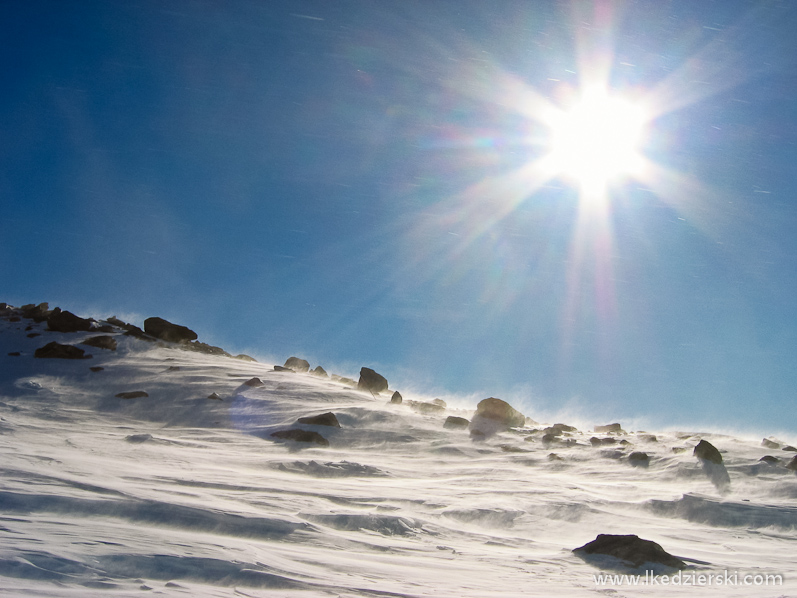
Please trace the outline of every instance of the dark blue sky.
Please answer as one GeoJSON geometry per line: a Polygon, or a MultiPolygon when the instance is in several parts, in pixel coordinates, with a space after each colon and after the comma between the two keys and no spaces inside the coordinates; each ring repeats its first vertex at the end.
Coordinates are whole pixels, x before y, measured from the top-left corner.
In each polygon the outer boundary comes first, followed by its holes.
{"type": "Polygon", "coordinates": [[[480,2],[33,1],[0,3],[3,92],[0,96],[1,300],[18,303],[46,301],[84,313],[159,315],[192,327],[209,343],[284,358],[295,353],[326,366],[375,366],[398,388],[510,398],[531,416],[569,406],[592,418],[646,417],[655,425],[691,423],[782,430],[797,425],[793,404],[797,390],[797,102],[797,5],[789,1],[557,2],[480,2]],[[629,182],[612,189],[608,228],[601,234],[582,221],[578,191],[562,180],[527,189],[512,173],[544,155],[548,132],[523,99],[534,91],[556,104],[565,89],[577,86],[593,53],[610,57],[612,89],[655,98],[663,113],[649,126],[645,154],[670,174],[656,180],[629,182]]]}

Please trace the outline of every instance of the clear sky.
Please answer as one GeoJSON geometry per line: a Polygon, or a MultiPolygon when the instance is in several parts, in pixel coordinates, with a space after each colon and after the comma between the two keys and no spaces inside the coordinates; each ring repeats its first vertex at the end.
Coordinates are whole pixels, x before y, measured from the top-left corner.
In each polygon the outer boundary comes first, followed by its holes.
{"type": "Polygon", "coordinates": [[[1,75],[0,112],[0,299],[15,304],[46,301],[80,313],[159,315],[195,329],[203,339],[232,350],[307,357],[312,363],[375,367],[397,388],[510,398],[529,414],[573,408],[595,418],[642,417],[657,425],[694,424],[788,431],[797,425],[797,101],[797,2],[781,1],[558,2],[441,0],[436,2],[105,0],[72,2],[32,0],[0,2],[1,75]],[[541,171],[553,137],[545,109],[564,106],[589,81],[602,77],[610,92],[653,107],[640,149],[649,167],[643,175],[613,181],[601,200],[590,203],[574,179],[541,171]]]}

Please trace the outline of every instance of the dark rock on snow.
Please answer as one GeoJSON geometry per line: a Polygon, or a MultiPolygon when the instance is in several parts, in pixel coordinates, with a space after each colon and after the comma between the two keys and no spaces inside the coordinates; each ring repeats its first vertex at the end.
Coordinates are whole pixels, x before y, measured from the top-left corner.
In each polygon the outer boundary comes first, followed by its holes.
{"type": "Polygon", "coordinates": [[[228,357],[232,356],[222,348],[198,341],[187,341],[182,343],[180,348],[205,354],[212,355],[219,355],[228,357]]]}
{"type": "Polygon", "coordinates": [[[91,355],[86,355],[83,349],[70,345],[64,345],[53,341],[35,351],[34,357],[39,358],[83,359],[88,359],[92,357],[91,355]]]}
{"type": "Polygon", "coordinates": [[[280,440],[292,440],[296,442],[313,443],[322,446],[329,446],[328,440],[316,432],[297,429],[291,429],[274,432],[270,436],[273,438],[280,440]]]}
{"type": "Polygon", "coordinates": [[[463,429],[468,427],[470,423],[467,419],[461,417],[453,416],[448,416],[444,423],[444,428],[449,429],[463,429]]]}
{"type": "Polygon", "coordinates": [[[129,392],[125,392],[119,393],[114,396],[117,398],[128,399],[145,398],[149,396],[147,392],[143,391],[133,391],[129,392]]]}
{"type": "Polygon", "coordinates": [[[407,404],[414,410],[420,413],[425,414],[431,414],[440,413],[445,411],[445,407],[437,403],[433,402],[408,401],[407,404]]]}
{"type": "Polygon", "coordinates": [[[649,455],[647,453],[639,451],[631,453],[628,458],[631,464],[636,465],[647,466],[650,461],[649,455]]]}
{"type": "Polygon", "coordinates": [[[398,391],[394,391],[393,395],[391,396],[391,400],[390,402],[394,404],[401,404],[403,400],[402,396],[398,391]]]}
{"type": "Polygon", "coordinates": [[[309,364],[306,360],[296,357],[290,357],[285,361],[284,367],[288,368],[301,373],[309,371],[309,364]]]}
{"type": "Polygon", "coordinates": [[[701,440],[695,447],[693,453],[695,457],[709,461],[716,464],[722,464],[723,460],[719,450],[706,440],[701,440]]]}
{"type": "Polygon", "coordinates": [[[32,319],[37,322],[42,322],[46,320],[52,312],[49,308],[48,303],[44,302],[37,305],[30,304],[21,307],[22,316],[28,319],[32,319]]]}
{"type": "Polygon", "coordinates": [[[277,372],[282,372],[297,373],[293,369],[286,367],[277,365],[273,365],[273,370],[277,372]]]}
{"type": "Polygon", "coordinates": [[[780,459],[776,457],[769,455],[767,455],[758,460],[761,462],[764,462],[770,464],[776,464],[780,463],[780,459]]]}
{"type": "Polygon", "coordinates": [[[797,448],[789,445],[786,446],[781,449],[784,451],[793,452],[797,452],[797,448]]]}
{"type": "Polygon", "coordinates": [[[776,442],[770,440],[766,438],[765,437],[762,441],[761,445],[766,448],[774,449],[778,449],[781,448],[780,444],[776,442]]]}
{"type": "Polygon", "coordinates": [[[90,331],[92,328],[92,320],[82,318],[68,311],[63,311],[59,308],[55,308],[47,318],[48,330],[66,333],[82,331],[90,331]]]}
{"type": "Polygon", "coordinates": [[[116,351],[117,347],[117,341],[111,336],[96,336],[85,339],[81,344],[108,350],[116,351]]]}
{"type": "Polygon", "coordinates": [[[614,424],[603,425],[599,425],[595,426],[594,431],[596,433],[622,433],[623,431],[620,423],[612,423],[614,424]]]}
{"type": "Polygon", "coordinates": [[[251,362],[257,362],[257,360],[248,355],[244,354],[240,354],[233,357],[237,359],[244,361],[251,362]]]}
{"type": "Polygon", "coordinates": [[[340,428],[341,427],[334,413],[328,412],[323,414],[315,416],[302,417],[297,420],[299,424],[328,426],[340,428]]]}
{"type": "Polygon", "coordinates": [[[323,367],[319,365],[315,368],[309,372],[310,374],[321,377],[329,377],[327,372],[325,371],[323,367]]]}
{"type": "Polygon", "coordinates": [[[21,356],[21,352],[17,351],[13,352],[9,352],[8,355],[9,356],[21,356]]]}
{"type": "Polygon", "coordinates": [[[103,371],[105,368],[100,366],[94,366],[89,368],[90,370],[91,371],[96,373],[97,372],[103,371]]]}
{"type": "Polygon", "coordinates": [[[174,324],[164,319],[157,317],[149,317],[144,322],[144,332],[149,335],[164,341],[177,343],[196,340],[198,336],[195,332],[185,326],[174,324]]]}
{"type": "Polygon", "coordinates": [[[362,367],[360,373],[360,377],[357,386],[358,389],[370,392],[376,394],[388,389],[388,383],[387,379],[370,368],[362,367]]]}
{"type": "Polygon", "coordinates": [[[591,437],[590,442],[594,447],[601,446],[613,445],[617,444],[617,439],[612,437],[600,438],[595,437],[591,437]]]}
{"type": "Polygon", "coordinates": [[[498,422],[507,428],[512,427],[521,427],[525,425],[525,416],[503,400],[491,397],[483,400],[478,403],[474,421],[477,417],[492,420],[498,422]]]}
{"type": "Polygon", "coordinates": [[[34,332],[29,334],[25,336],[27,336],[27,338],[34,338],[42,335],[39,333],[34,332]]]}
{"type": "Polygon", "coordinates": [[[210,400],[215,400],[222,401],[222,398],[215,392],[212,393],[212,394],[207,397],[210,400]]]}
{"type": "Polygon", "coordinates": [[[629,563],[634,567],[638,567],[646,563],[654,563],[677,569],[683,569],[687,566],[682,560],[668,553],[657,543],[642,539],[635,535],[621,535],[599,534],[595,540],[573,550],[574,553],[580,556],[597,554],[610,556],[629,563]]]}
{"type": "Polygon", "coordinates": [[[243,385],[251,387],[262,387],[266,385],[257,377],[254,377],[249,380],[243,383],[243,385]]]}
{"type": "Polygon", "coordinates": [[[786,468],[793,471],[797,471],[797,456],[795,456],[786,466],[786,468]]]}

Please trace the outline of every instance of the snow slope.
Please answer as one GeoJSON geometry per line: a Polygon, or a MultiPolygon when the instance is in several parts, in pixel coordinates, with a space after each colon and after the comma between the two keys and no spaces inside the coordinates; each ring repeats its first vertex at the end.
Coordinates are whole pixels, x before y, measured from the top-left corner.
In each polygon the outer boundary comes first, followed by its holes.
{"type": "Polygon", "coordinates": [[[472,416],[472,410],[426,415],[327,379],[273,370],[273,366],[190,352],[117,334],[117,352],[83,346],[94,357],[86,360],[35,359],[32,352],[52,340],[75,345],[93,333],[56,333],[28,320],[14,323],[0,318],[0,594],[4,596],[395,596],[646,596],[707,594],[721,596],[797,596],[793,552],[797,535],[797,477],[783,466],[794,453],[762,448],[759,443],[705,433],[627,434],[628,446],[591,447],[592,431],[573,433],[571,446],[544,446],[540,434],[520,428],[474,443],[466,430],[443,429],[446,415],[472,416]],[[655,541],[690,564],[690,574],[738,574],[737,582],[694,589],[656,585],[601,586],[593,578],[615,563],[586,562],[571,552],[600,533],[633,534],[655,541]],[[330,447],[272,441],[269,433],[294,426],[297,418],[329,411],[336,413],[342,427],[298,426],[324,434],[330,447]],[[732,485],[721,493],[691,451],[702,437],[721,449],[732,485]],[[782,575],[783,585],[743,585],[745,575],[782,575]],[[626,457],[635,449],[651,455],[649,467],[633,466],[626,457]],[[116,393],[145,390],[147,398],[119,399],[116,393]],[[781,458],[782,464],[768,465],[757,460],[767,453],[781,458]],[[242,384],[255,375],[265,383],[258,389],[242,384]],[[207,399],[215,391],[223,400],[207,399]]]}

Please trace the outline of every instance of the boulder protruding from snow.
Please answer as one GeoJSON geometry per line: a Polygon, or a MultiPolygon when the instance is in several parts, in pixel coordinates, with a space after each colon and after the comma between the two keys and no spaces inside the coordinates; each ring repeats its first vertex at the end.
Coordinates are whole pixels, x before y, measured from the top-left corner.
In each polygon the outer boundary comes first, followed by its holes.
{"type": "Polygon", "coordinates": [[[491,397],[483,400],[478,403],[476,411],[476,416],[489,419],[500,422],[508,427],[522,427],[525,423],[525,416],[506,402],[500,399],[491,397]]]}
{"type": "Polygon", "coordinates": [[[250,379],[243,383],[243,385],[256,388],[265,386],[261,379],[257,377],[254,377],[250,379]]]}
{"type": "Polygon", "coordinates": [[[467,419],[461,417],[453,416],[448,416],[444,423],[444,428],[449,429],[464,429],[468,427],[470,423],[467,419]]]}
{"type": "Polygon", "coordinates": [[[316,376],[325,378],[329,377],[328,373],[326,371],[322,366],[318,365],[312,370],[309,373],[316,376]]]}
{"type": "Polygon", "coordinates": [[[149,335],[164,341],[178,343],[192,341],[197,339],[198,335],[193,331],[187,327],[172,323],[159,317],[149,317],[144,322],[144,332],[149,335]]]}
{"type": "Polygon", "coordinates": [[[389,401],[393,404],[401,404],[403,400],[403,398],[399,391],[394,391],[394,392],[391,397],[391,401],[389,401]]]}
{"type": "Polygon", "coordinates": [[[652,541],[642,539],[635,535],[621,535],[599,534],[596,539],[572,551],[579,556],[596,554],[610,556],[630,564],[635,568],[647,563],[659,564],[679,570],[686,568],[686,563],[680,559],[668,553],[658,544],[652,541]]]}
{"type": "Polygon", "coordinates": [[[702,440],[694,447],[693,455],[698,458],[717,464],[722,464],[723,460],[719,450],[706,440],[702,440]]]}
{"type": "Polygon", "coordinates": [[[340,428],[341,427],[334,413],[329,412],[314,416],[302,417],[297,420],[299,424],[327,426],[340,428]]]}
{"type": "Polygon", "coordinates": [[[649,455],[647,453],[640,451],[635,451],[630,454],[628,458],[631,464],[637,466],[641,466],[645,467],[649,465],[650,459],[649,455]]]}
{"type": "Polygon", "coordinates": [[[792,459],[786,466],[786,468],[793,471],[797,471],[797,456],[796,456],[792,458],[792,459]]]}
{"type": "Polygon", "coordinates": [[[115,397],[123,399],[128,399],[145,398],[149,397],[148,393],[144,391],[133,391],[129,392],[124,392],[116,394],[115,397]]]}
{"type": "Polygon", "coordinates": [[[55,308],[47,318],[48,329],[54,331],[66,333],[84,331],[90,331],[92,327],[92,320],[82,318],[68,311],[63,311],[59,308],[55,308]]]}
{"type": "Polygon", "coordinates": [[[86,355],[84,350],[74,346],[61,344],[53,341],[38,349],[34,352],[34,357],[39,358],[81,359],[87,359],[92,358],[92,355],[86,355]]]}
{"type": "Polygon", "coordinates": [[[280,440],[291,440],[297,442],[316,444],[322,446],[329,446],[329,441],[317,432],[298,429],[290,429],[273,432],[270,437],[280,440]]]}
{"type": "Polygon", "coordinates": [[[765,437],[762,441],[761,445],[766,448],[775,449],[780,449],[781,445],[778,443],[766,438],[765,437]]]}
{"type": "Polygon", "coordinates": [[[613,424],[601,425],[597,425],[593,428],[595,433],[622,433],[623,431],[620,423],[611,423],[613,424]]]}
{"type": "Polygon", "coordinates": [[[309,362],[303,359],[293,356],[287,359],[283,367],[285,367],[301,373],[308,372],[309,370],[309,362]]]}
{"type": "Polygon", "coordinates": [[[358,389],[377,394],[388,389],[388,382],[386,378],[376,372],[372,369],[365,367],[361,367],[360,376],[357,387],[358,389]]]}

